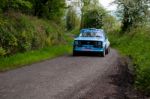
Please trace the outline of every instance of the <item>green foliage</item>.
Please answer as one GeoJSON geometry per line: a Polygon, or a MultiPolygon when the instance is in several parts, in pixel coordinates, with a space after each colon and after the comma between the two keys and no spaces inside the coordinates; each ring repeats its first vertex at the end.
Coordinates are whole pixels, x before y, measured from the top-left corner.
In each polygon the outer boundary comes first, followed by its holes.
{"type": "Polygon", "coordinates": [[[58,0],[49,0],[48,3],[49,14],[48,19],[49,19],[53,20],[51,19],[56,20],[61,20],[62,17],[64,13],[65,1],[66,0],[60,0],[62,1],[58,0]]]}
{"type": "Polygon", "coordinates": [[[55,22],[60,22],[63,16],[65,11],[64,12],[65,4],[65,0],[27,0],[30,1],[33,5],[32,13],[36,16],[37,16],[48,19],[53,20],[57,21],[55,22]]]}
{"type": "Polygon", "coordinates": [[[128,56],[133,59],[133,64],[135,65],[136,71],[136,79],[135,84],[137,89],[139,89],[148,93],[150,93],[150,83],[149,85],[150,79],[150,51],[150,42],[150,28],[145,26],[141,27],[139,27],[135,29],[132,28],[132,32],[129,32],[128,35],[121,35],[116,33],[110,34],[109,34],[111,41],[111,45],[116,48],[119,49],[120,52],[125,55],[128,56]]]}
{"type": "Polygon", "coordinates": [[[0,0],[1,4],[0,2],[0,9],[4,10],[2,11],[13,10],[11,9],[17,10],[24,11],[28,10],[32,8],[32,4],[28,1],[24,0],[0,0]]]}
{"type": "Polygon", "coordinates": [[[121,16],[122,22],[122,30],[123,32],[129,30],[132,26],[136,27],[140,25],[142,24],[140,23],[146,22],[146,21],[149,17],[149,12],[150,4],[149,6],[150,1],[148,0],[116,0],[114,1],[118,4],[118,8],[119,16],[121,16]]]}
{"type": "Polygon", "coordinates": [[[17,11],[27,14],[29,14],[40,17],[52,20],[54,20],[59,23],[62,21],[62,17],[64,16],[65,8],[64,10],[65,6],[65,0],[60,0],[62,1],[58,0],[0,0],[1,4],[0,2],[0,12],[6,12],[10,11],[14,10],[12,11],[16,11],[19,12],[17,11]]]}
{"type": "MultiPolygon", "coordinates": [[[[0,57],[0,71],[7,71],[13,69],[19,68],[20,67],[24,67],[22,66],[26,65],[36,62],[44,60],[53,58],[58,56],[63,55],[67,53],[71,53],[71,48],[72,50],[71,46],[67,45],[58,45],[56,46],[51,46],[43,48],[38,50],[30,51],[23,53],[18,53],[14,55],[7,57],[0,57]]],[[[0,49],[0,54],[1,52],[1,47],[0,49]]]]}
{"type": "Polygon", "coordinates": [[[1,46],[0,48],[0,56],[4,56],[6,53],[6,52],[1,46]]]}
{"type": "Polygon", "coordinates": [[[100,4],[99,6],[99,2],[96,0],[95,1],[91,0],[90,0],[89,4],[83,7],[82,12],[81,29],[82,28],[102,28],[103,24],[103,19],[106,15],[107,17],[107,12],[100,4]]]}
{"type": "Polygon", "coordinates": [[[3,15],[0,14],[0,26],[5,26],[3,25],[7,24],[7,20],[5,19],[3,15]]]}
{"type": "Polygon", "coordinates": [[[4,9],[6,6],[8,2],[8,0],[0,0],[0,10],[4,9]]]}
{"type": "Polygon", "coordinates": [[[149,81],[150,77],[150,74],[149,76],[150,72],[150,68],[149,65],[150,63],[146,64],[149,66],[146,66],[144,69],[144,67],[139,69],[137,72],[137,78],[135,84],[138,90],[139,88],[141,90],[147,94],[149,94],[150,92],[150,87],[149,83],[150,79],[149,81]]]}
{"type": "Polygon", "coordinates": [[[41,20],[38,19],[34,17],[30,17],[19,13],[9,13],[9,15],[4,18],[6,21],[5,23],[5,21],[1,24],[0,29],[0,48],[1,46],[4,50],[5,48],[5,54],[2,55],[8,54],[6,55],[14,54],[20,52],[30,51],[30,50],[42,48],[46,46],[55,45],[60,43],[63,39],[62,33],[63,31],[61,27],[54,24],[55,23],[51,21],[51,22],[46,20],[46,21],[41,19],[41,20]],[[49,24],[50,23],[52,24],[49,24]]]}
{"type": "Polygon", "coordinates": [[[100,10],[100,8],[98,9],[94,9],[87,11],[84,15],[84,27],[89,28],[94,28],[92,27],[97,28],[102,28],[103,24],[102,20],[103,18],[104,16],[105,18],[105,10],[100,10]]]}
{"type": "Polygon", "coordinates": [[[15,0],[7,2],[10,3],[10,7],[14,8],[15,9],[23,9],[21,10],[26,9],[24,10],[28,9],[31,9],[32,8],[32,4],[28,1],[22,0],[15,0]]]}
{"type": "Polygon", "coordinates": [[[66,22],[67,30],[72,30],[79,27],[80,25],[80,20],[76,13],[75,9],[72,7],[71,6],[68,10],[66,18],[66,22]]]}
{"type": "Polygon", "coordinates": [[[110,33],[115,31],[119,31],[120,27],[120,22],[116,20],[116,18],[115,17],[108,14],[106,16],[105,14],[105,18],[104,16],[102,21],[103,25],[102,28],[107,32],[105,33],[110,33]]]}
{"type": "Polygon", "coordinates": [[[80,31],[80,29],[78,28],[76,28],[71,31],[69,32],[74,35],[79,35],[80,31]]]}

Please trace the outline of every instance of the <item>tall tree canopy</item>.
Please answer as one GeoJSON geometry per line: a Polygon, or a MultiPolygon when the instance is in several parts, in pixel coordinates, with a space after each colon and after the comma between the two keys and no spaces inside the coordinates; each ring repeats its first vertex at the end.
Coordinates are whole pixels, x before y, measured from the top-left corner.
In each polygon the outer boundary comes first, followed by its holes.
{"type": "Polygon", "coordinates": [[[69,7],[68,12],[67,10],[66,21],[67,30],[72,30],[78,27],[80,23],[80,20],[78,16],[77,12],[74,7],[69,7]]]}
{"type": "Polygon", "coordinates": [[[126,31],[129,30],[130,27],[139,25],[140,24],[143,22],[145,22],[145,21],[148,17],[148,16],[150,5],[149,6],[150,2],[149,0],[117,0],[114,2],[118,4],[118,10],[119,14],[123,15],[121,16],[122,18],[122,31],[126,31]]]}
{"type": "Polygon", "coordinates": [[[3,11],[11,10],[11,9],[23,11],[28,10],[32,8],[32,4],[28,1],[24,0],[0,0],[1,4],[0,2],[0,9],[3,11]]]}
{"type": "Polygon", "coordinates": [[[1,4],[0,2],[0,12],[3,12],[11,10],[19,11],[25,13],[34,15],[39,17],[46,18],[52,20],[52,19],[56,21],[62,20],[60,19],[63,17],[65,10],[64,12],[66,2],[64,1],[66,0],[0,0],[1,4]]]}
{"type": "Polygon", "coordinates": [[[81,24],[82,22],[81,28],[102,28],[103,24],[103,19],[106,15],[107,13],[105,9],[101,6],[98,0],[93,0],[85,1],[83,0],[83,4],[84,4],[82,8],[82,20],[81,24]]]}
{"type": "Polygon", "coordinates": [[[64,13],[64,11],[63,11],[65,7],[65,0],[30,0],[28,1],[32,2],[33,6],[33,9],[34,15],[47,18],[50,19],[56,19],[57,20],[58,19],[59,20],[62,16],[64,13]]]}

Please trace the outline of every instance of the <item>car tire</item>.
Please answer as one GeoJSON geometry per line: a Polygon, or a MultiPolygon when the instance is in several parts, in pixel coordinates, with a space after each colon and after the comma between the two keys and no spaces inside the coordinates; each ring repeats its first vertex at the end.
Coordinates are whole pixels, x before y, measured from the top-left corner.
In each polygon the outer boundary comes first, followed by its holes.
{"type": "Polygon", "coordinates": [[[106,55],[106,50],[104,50],[101,54],[102,57],[105,57],[106,55]]]}
{"type": "Polygon", "coordinates": [[[109,46],[106,50],[106,54],[109,54],[110,52],[110,48],[109,46]]]}

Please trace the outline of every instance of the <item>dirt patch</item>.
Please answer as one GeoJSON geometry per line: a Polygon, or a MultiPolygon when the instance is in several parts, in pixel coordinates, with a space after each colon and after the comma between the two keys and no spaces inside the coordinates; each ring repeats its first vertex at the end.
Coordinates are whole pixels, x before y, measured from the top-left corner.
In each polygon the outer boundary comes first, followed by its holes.
{"type": "Polygon", "coordinates": [[[123,88],[125,89],[124,92],[125,94],[128,99],[150,99],[150,96],[149,98],[145,95],[146,94],[135,89],[134,84],[135,78],[136,76],[135,71],[135,67],[134,69],[135,65],[134,67],[131,59],[126,57],[127,58],[121,58],[120,61],[120,67],[124,67],[119,69],[121,69],[120,76],[124,77],[121,79],[120,77],[119,80],[123,80],[124,78],[125,83],[121,82],[121,86],[122,84],[121,88],[125,87],[123,88]]]}
{"type": "MultiPolygon", "coordinates": [[[[84,97],[80,98],[81,99],[147,99],[146,97],[139,92],[135,90],[133,86],[134,82],[134,75],[133,68],[130,67],[130,60],[127,58],[118,58],[118,63],[107,71],[106,70],[106,75],[103,77],[106,79],[97,80],[97,82],[92,88],[84,97]],[[102,82],[106,84],[101,84],[102,82]]],[[[116,64],[111,64],[114,65],[116,64]]]]}
{"type": "Polygon", "coordinates": [[[119,93],[123,95],[125,97],[122,99],[146,99],[144,95],[143,95],[139,92],[135,90],[133,85],[134,83],[135,74],[134,73],[134,68],[132,66],[131,60],[128,58],[119,58],[118,64],[118,68],[119,68],[117,73],[116,75],[112,75],[110,76],[113,80],[113,84],[118,86],[118,88],[117,88],[119,93]]]}

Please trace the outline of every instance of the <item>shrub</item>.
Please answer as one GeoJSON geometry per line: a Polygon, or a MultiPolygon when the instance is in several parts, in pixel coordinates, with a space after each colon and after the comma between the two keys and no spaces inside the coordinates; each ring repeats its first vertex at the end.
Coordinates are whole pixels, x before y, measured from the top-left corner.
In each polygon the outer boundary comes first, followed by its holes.
{"type": "Polygon", "coordinates": [[[5,19],[3,15],[2,16],[1,18],[5,20],[3,22],[0,18],[0,46],[5,49],[5,50],[7,53],[7,55],[14,54],[20,52],[30,51],[30,50],[42,48],[48,46],[55,45],[61,43],[63,37],[62,34],[63,31],[61,27],[54,23],[54,22],[36,18],[37,17],[32,17],[24,15],[20,13],[9,12],[9,13],[5,15],[5,19]]]}
{"type": "Polygon", "coordinates": [[[0,48],[0,56],[4,56],[6,53],[6,52],[1,46],[0,48]]]}
{"type": "Polygon", "coordinates": [[[123,34],[125,35],[115,34],[109,34],[111,41],[111,45],[116,48],[124,55],[128,56],[133,59],[133,62],[135,66],[136,75],[135,84],[137,89],[144,91],[147,93],[150,93],[150,83],[149,85],[150,79],[150,47],[150,32],[150,28],[145,26],[143,27],[133,28],[131,32],[127,33],[123,34]]]}

